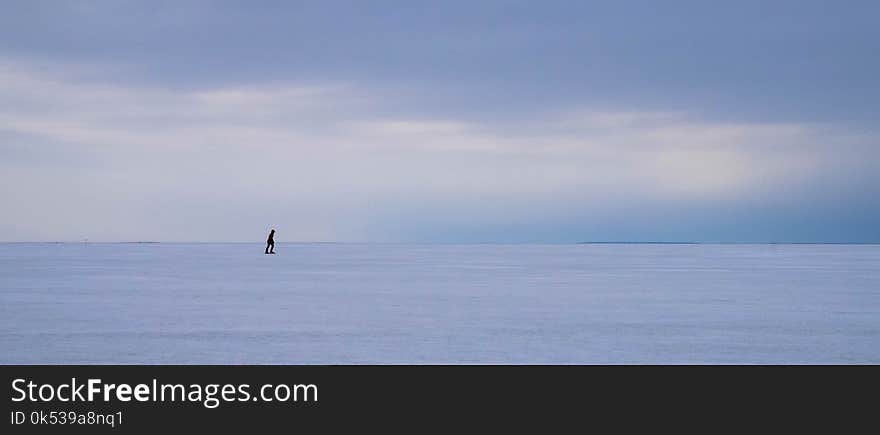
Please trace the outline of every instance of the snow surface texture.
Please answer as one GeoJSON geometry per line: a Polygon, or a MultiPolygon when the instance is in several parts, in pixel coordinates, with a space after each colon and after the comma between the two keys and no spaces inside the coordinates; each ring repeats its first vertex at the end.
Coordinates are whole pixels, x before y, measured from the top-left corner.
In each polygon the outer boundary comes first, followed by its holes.
{"type": "Polygon", "coordinates": [[[263,244],[0,244],[0,363],[46,364],[103,363],[254,363],[551,363],[880,363],[880,245],[426,245],[278,244],[277,255],[263,255],[263,244]]]}

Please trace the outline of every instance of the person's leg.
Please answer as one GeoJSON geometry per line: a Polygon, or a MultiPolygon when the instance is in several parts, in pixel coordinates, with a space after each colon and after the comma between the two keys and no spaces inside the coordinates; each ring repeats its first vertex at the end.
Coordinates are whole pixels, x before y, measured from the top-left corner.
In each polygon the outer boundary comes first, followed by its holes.
{"type": "Polygon", "coordinates": [[[271,246],[270,253],[273,253],[274,255],[274,242],[270,244],[271,246]]]}
{"type": "Polygon", "coordinates": [[[267,245],[265,250],[265,254],[269,254],[269,251],[270,243],[267,242],[267,245]]]}

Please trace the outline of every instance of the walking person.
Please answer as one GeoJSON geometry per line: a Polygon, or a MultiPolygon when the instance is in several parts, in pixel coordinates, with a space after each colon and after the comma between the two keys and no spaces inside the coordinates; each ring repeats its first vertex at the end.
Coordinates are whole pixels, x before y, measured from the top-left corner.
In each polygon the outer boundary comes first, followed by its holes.
{"type": "Polygon", "coordinates": [[[275,254],[274,249],[274,237],[275,231],[276,230],[272,229],[268,237],[267,241],[267,245],[265,250],[265,254],[275,254]]]}

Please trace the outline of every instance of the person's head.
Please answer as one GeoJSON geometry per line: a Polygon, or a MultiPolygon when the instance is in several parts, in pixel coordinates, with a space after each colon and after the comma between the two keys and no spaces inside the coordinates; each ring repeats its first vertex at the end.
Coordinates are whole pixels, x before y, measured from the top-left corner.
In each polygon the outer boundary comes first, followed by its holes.
{"type": "Polygon", "coordinates": [[[270,233],[275,233],[275,230],[273,229],[271,229],[270,233]]]}

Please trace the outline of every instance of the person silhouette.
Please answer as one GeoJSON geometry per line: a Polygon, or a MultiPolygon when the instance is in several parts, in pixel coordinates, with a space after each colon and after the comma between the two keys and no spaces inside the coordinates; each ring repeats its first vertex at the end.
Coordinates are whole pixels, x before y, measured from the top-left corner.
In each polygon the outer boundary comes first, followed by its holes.
{"type": "Polygon", "coordinates": [[[267,240],[267,244],[265,252],[265,254],[275,254],[274,249],[274,237],[275,231],[276,230],[272,229],[269,235],[267,240]]]}

